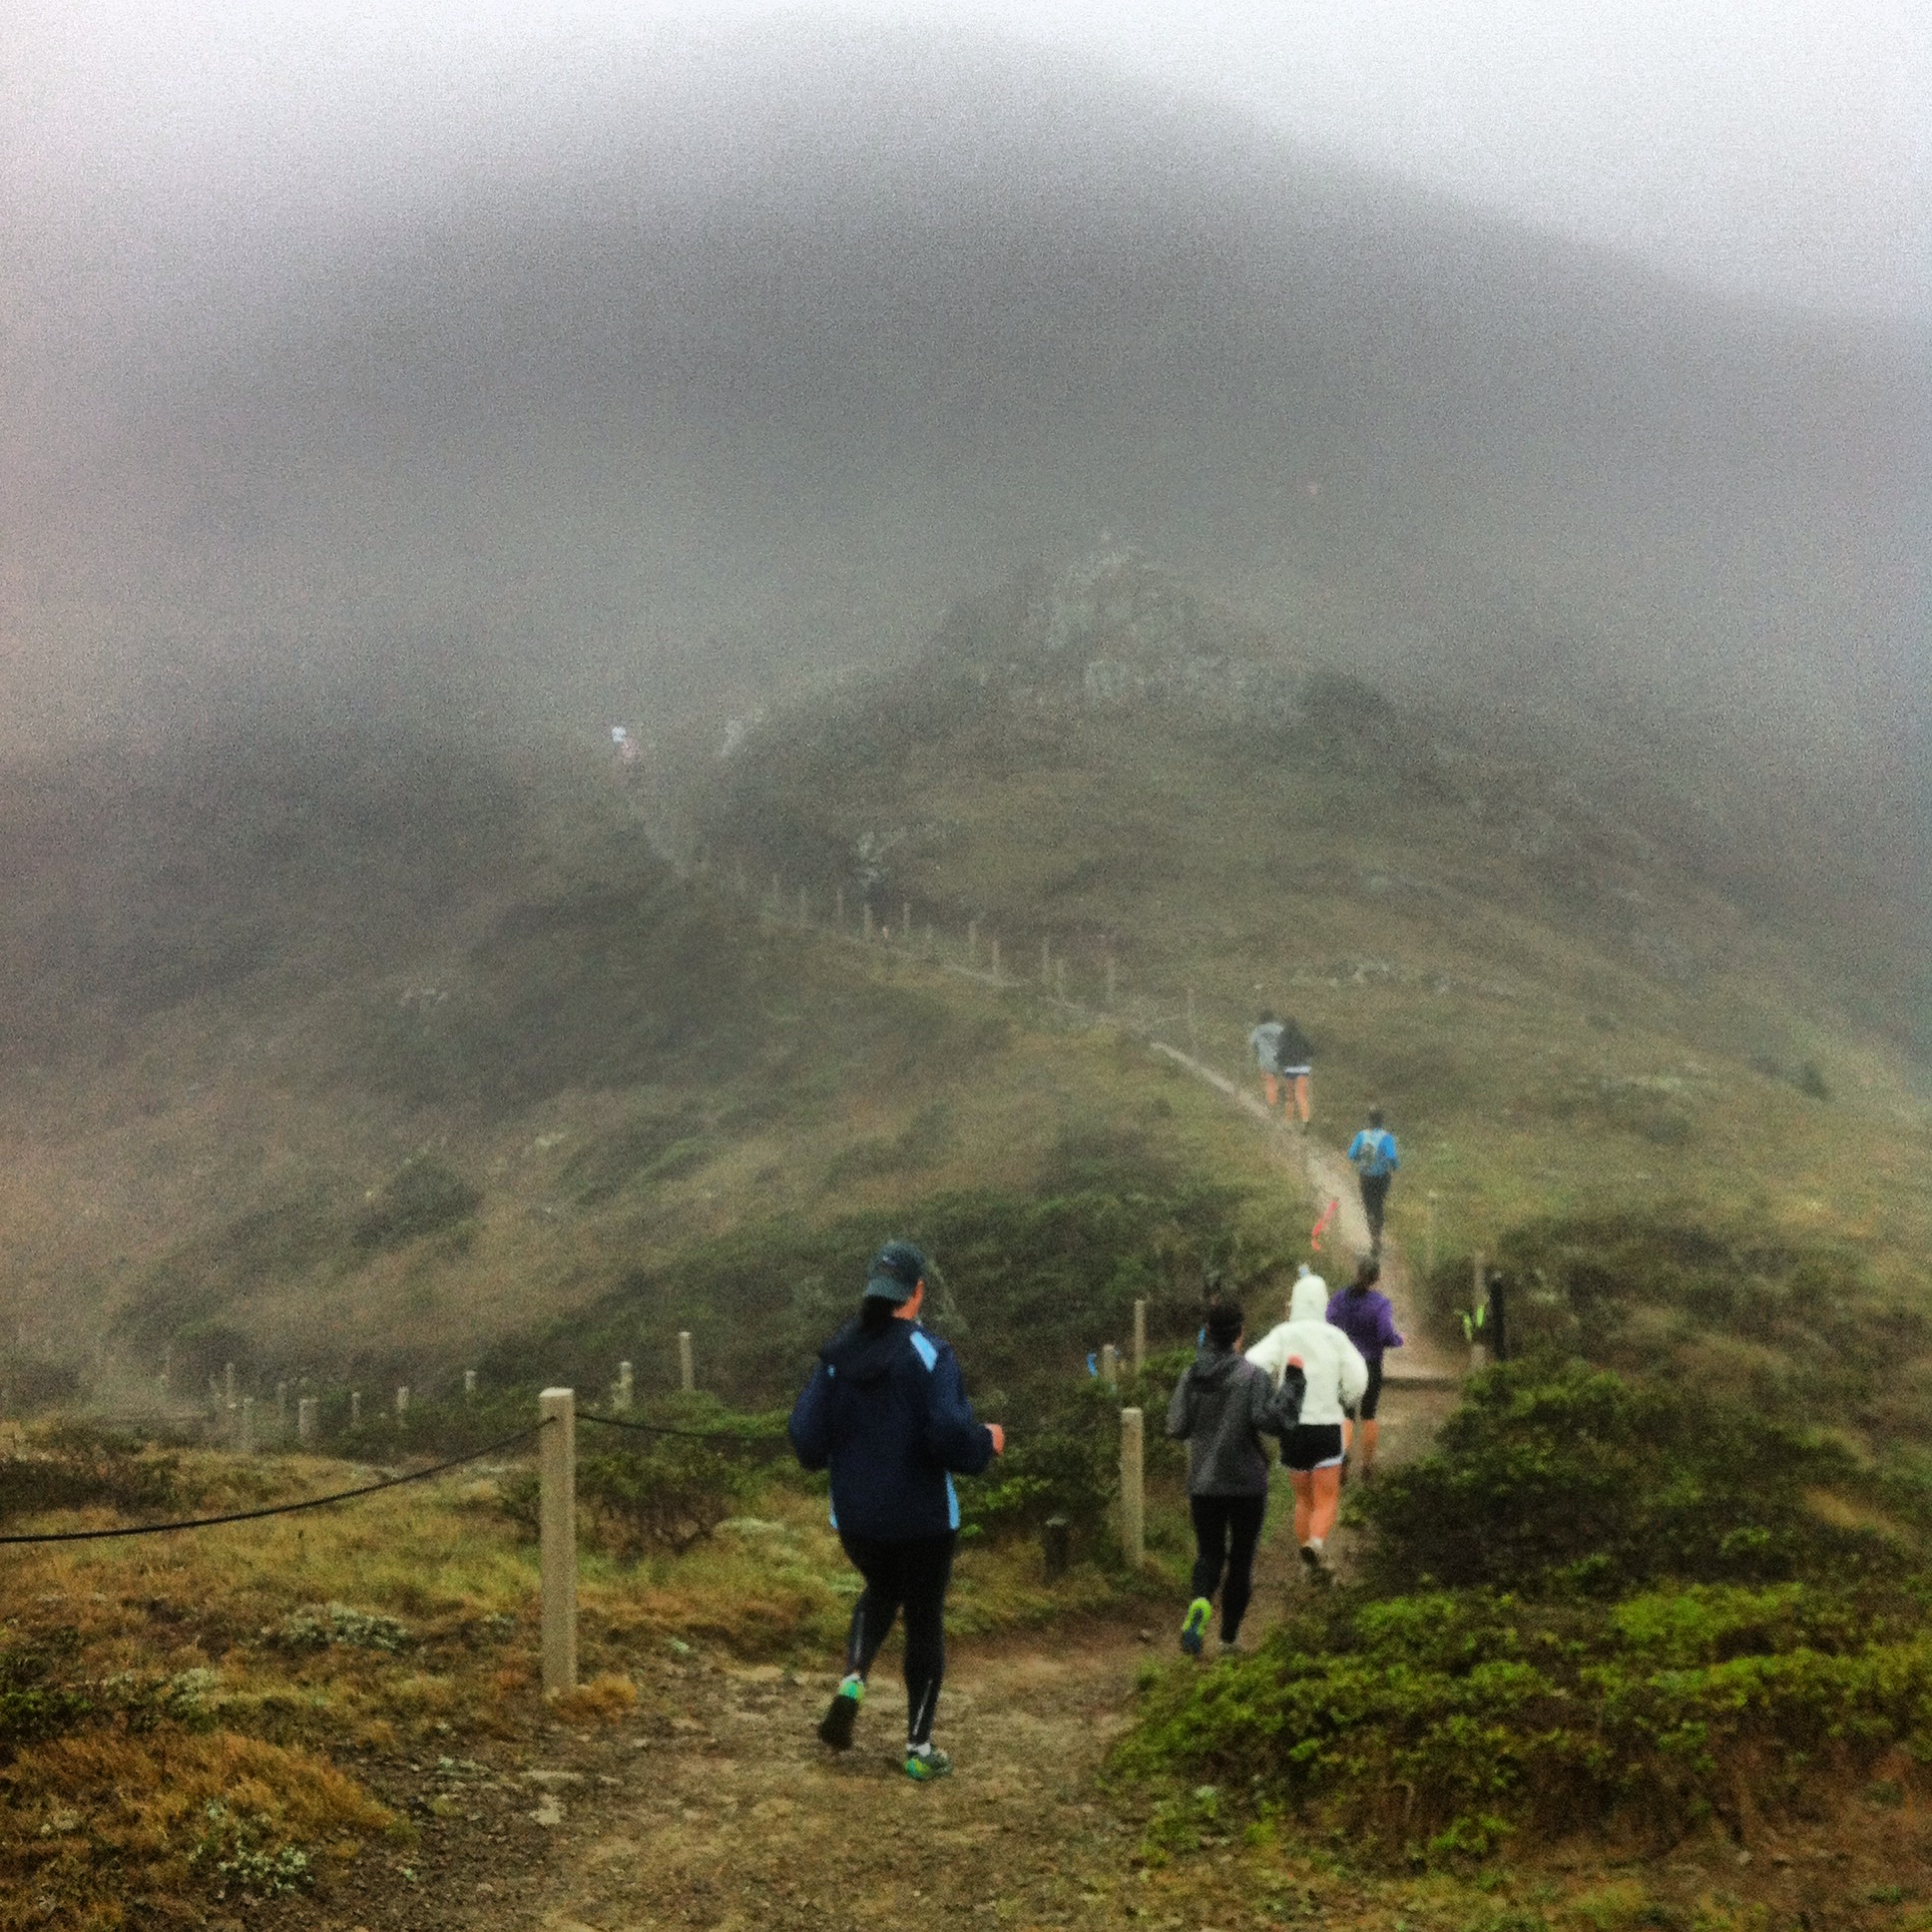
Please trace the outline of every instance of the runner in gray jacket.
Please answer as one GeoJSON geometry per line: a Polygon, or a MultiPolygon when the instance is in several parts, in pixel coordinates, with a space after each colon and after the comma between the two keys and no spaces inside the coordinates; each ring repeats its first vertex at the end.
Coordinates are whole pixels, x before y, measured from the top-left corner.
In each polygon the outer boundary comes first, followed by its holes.
{"type": "Polygon", "coordinates": [[[1298,1364],[1287,1365],[1278,1391],[1267,1371],[1240,1357],[1244,1320],[1239,1304],[1218,1302],[1211,1307],[1197,1356],[1170,1399],[1168,1435],[1190,1443],[1189,1497],[1198,1550],[1192,1583],[1193,1595],[1180,1636],[1183,1651],[1200,1656],[1214,1594],[1226,1572],[1221,1598],[1222,1652],[1233,1650],[1251,1593],[1252,1563],[1265,1513],[1269,1473],[1263,1435],[1282,1436],[1296,1425],[1304,1381],[1298,1364]]]}

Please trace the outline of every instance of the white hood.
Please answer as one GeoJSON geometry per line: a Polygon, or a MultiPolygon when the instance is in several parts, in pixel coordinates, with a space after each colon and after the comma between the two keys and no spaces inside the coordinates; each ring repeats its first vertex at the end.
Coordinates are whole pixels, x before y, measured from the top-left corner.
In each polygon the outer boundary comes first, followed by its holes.
{"type": "Polygon", "coordinates": [[[1363,1357],[1344,1333],[1325,1320],[1329,1289],[1322,1277],[1309,1274],[1296,1281],[1290,1304],[1290,1317],[1245,1351],[1247,1359],[1264,1368],[1278,1387],[1289,1359],[1299,1359],[1307,1381],[1300,1419],[1305,1426],[1328,1426],[1344,1420],[1344,1410],[1359,1402],[1366,1388],[1368,1371],[1363,1357]]]}

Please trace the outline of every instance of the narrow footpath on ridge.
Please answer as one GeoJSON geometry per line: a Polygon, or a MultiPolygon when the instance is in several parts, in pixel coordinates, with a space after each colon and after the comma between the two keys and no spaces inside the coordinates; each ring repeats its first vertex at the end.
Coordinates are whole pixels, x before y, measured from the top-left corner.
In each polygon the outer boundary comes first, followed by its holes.
{"type": "MultiPolygon", "coordinates": [[[[913,1785],[898,1768],[903,1719],[896,1633],[879,1663],[853,1751],[835,1758],[815,1742],[814,1725],[837,1679],[830,1656],[817,1674],[744,1666],[699,1651],[644,1667],[664,1680],[639,1684],[661,1714],[626,1719],[603,1740],[558,1723],[550,1765],[527,1768],[531,1802],[489,1868],[447,1875],[436,1898],[369,1896],[328,1916],[338,1928],[541,1928],[543,1932],[623,1932],[627,1928],[713,1928],[715,1932],[814,1932],[946,1922],[1002,1927],[1253,1924],[1259,1901],[1242,1895],[1233,1851],[1205,1852],[1182,1872],[1147,1869],[1134,1858],[1139,1828],[1096,1790],[1096,1772],[1131,1719],[1136,1673],[1174,1654],[1182,1600],[1156,1613],[953,1646],[939,1726],[957,1773],[939,1785],[913,1785]]],[[[1384,1272],[1409,1348],[1390,1359],[1381,1454],[1390,1462],[1417,1453],[1454,1399],[1455,1367],[1421,1335],[1405,1274],[1391,1251],[1384,1272]]],[[[1323,1245],[1338,1278],[1368,1238],[1352,1174],[1338,1153],[1269,1121],[1258,1099],[1174,1047],[1154,1048],[1221,1090],[1275,1138],[1284,1165],[1307,1176],[1320,1203],[1342,1204],[1323,1245]]],[[[1278,1471],[1248,1635],[1277,1619],[1287,1592],[1311,1589],[1292,1560],[1291,1497],[1278,1471]]],[[[1256,1332],[1280,1311],[1250,1310],[1256,1332]]]]}

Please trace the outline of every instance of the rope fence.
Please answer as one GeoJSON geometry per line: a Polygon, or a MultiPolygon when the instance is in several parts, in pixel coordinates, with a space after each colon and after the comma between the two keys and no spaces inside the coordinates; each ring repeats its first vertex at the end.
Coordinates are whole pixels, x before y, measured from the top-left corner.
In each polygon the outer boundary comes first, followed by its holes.
{"type": "Polygon", "coordinates": [[[287,1503],[198,1518],[90,1530],[0,1535],[0,1545],[26,1545],[105,1540],[203,1529],[305,1512],[423,1481],[463,1465],[503,1452],[538,1435],[548,1426],[547,1422],[529,1427],[488,1445],[421,1469],[330,1494],[287,1503]]]}

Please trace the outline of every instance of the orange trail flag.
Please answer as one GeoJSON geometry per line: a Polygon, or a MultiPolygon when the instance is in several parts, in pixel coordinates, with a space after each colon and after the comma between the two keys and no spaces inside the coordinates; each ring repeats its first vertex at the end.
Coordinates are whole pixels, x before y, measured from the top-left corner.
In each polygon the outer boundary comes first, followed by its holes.
{"type": "Polygon", "coordinates": [[[1313,1225],[1310,1235],[1310,1251],[1320,1251],[1322,1237],[1336,1216],[1339,1207],[1339,1199],[1331,1199],[1313,1225]]]}

